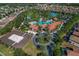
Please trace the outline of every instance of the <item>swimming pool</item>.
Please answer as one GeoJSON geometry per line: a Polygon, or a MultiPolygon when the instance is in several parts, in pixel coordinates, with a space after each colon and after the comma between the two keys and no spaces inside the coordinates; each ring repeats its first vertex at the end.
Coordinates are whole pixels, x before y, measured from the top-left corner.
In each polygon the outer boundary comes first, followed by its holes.
{"type": "Polygon", "coordinates": [[[47,21],[45,22],[42,21],[38,22],[39,25],[48,24],[46,25],[51,24],[53,23],[51,21],[47,21]]]}
{"type": "Polygon", "coordinates": [[[58,13],[54,12],[51,12],[50,15],[54,17],[58,16],[58,13]]]}

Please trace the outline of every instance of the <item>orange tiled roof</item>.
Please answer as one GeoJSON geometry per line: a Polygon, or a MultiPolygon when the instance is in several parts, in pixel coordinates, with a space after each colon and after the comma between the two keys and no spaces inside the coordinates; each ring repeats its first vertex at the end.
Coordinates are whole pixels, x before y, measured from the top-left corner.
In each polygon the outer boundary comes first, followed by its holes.
{"type": "Polygon", "coordinates": [[[51,24],[49,24],[48,28],[51,32],[51,30],[55,30],[58,26],[59,25],[63,23],[64,22],[59,21],[57,22],[55,22],[51,24]]]}
{"type": "Polygon", "coordinates": [[[69,57],[70,56],[79,56],[79,52],[73,51],[69,51],[71,50],[67,51],[69,57]]]}
{"type": "Polygon", "coordinates": [[[42,28],[46,28],[47,26],[47,24],[43,24],[42,27],[42,28]]]}
{"type": "Polygon", "coordinates": [[[75,32],[77,31],[73,32],[74,35],[79,36],[79,32],[75,32]]]}
{"type": "Polygon", "coordinates": [[[39,27],[36,25],[30,25],[30,29],[31,27],[34,31],[38,31],[39,27]]]}

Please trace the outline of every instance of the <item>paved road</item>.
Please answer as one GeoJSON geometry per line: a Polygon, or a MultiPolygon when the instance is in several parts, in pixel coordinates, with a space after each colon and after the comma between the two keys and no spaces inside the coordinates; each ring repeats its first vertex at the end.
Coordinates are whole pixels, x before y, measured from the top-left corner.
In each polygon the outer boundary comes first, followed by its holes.
{"type": "Polygon", "coordinates": [[[11,21],[15,19],[19,14],[25,11],[26,10],[21,10],[23,11],[14,12],[13,14],[9,15],[9,18],[8,16],[4,18],[3,17],[0,21],[0,27],[4,27],[6,25],[11,21]]]}

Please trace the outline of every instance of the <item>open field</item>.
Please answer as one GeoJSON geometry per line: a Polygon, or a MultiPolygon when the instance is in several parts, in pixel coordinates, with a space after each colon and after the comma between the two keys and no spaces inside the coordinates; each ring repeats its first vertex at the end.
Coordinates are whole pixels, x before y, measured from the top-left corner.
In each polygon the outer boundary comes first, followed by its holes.
{"type": "Polygon", "coordinates": [[[13,50],[12,48],[9,48],[2,44],[0,44],[0,52],[7,56],[12,56],[14,51],[13,50]]]}
{"type": "Polygon", "coordinates": [[[29,40],[27,44],[26,44],[24,48],[23,46],[23,51],[30,55],[34,56],[38,54],[36,53],[39,53],[41,51],[37,49],[33,43],[32,40],[29,40]]]}

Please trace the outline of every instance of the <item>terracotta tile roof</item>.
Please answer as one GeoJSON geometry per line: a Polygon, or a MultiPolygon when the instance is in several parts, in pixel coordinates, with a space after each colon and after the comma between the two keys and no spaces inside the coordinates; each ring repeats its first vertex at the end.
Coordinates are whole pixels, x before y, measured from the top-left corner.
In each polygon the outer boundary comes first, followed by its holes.
{"type": "Polygon", "coordinates": [[[48,25],[48,28],[51,32],[51,30],[55,30],[58,26],[59,25],[63,23],[64,22],[59,21],[58,22],[54,22],[54,23],[48,25]]]}
{"type": "Polygon", "coordinates": [[[78,36],[79,36],[79,32],[75,31],[74,30],[73,35],[78,36]]]}
{"type": "Polygon", "coordinates": [[[39,27],[36,25],[30,25],[30,29],[31,27],[34,31],[38,31],[39,27]]]}
{"type": "Polygon", "coordinates": [[[68,50],[68,52],[67,50],[68,56],[79,56],[79,52],[76,51],[72,51],[68,50]]]}
{"type": "Polygon", "coordinates": [[[47,26],[48,25],[44,24],[43,23],[42,28],[46,28],[47,26]]]}

